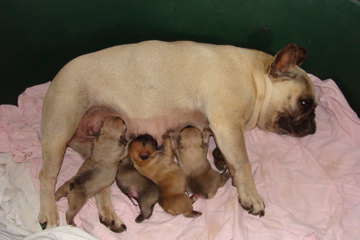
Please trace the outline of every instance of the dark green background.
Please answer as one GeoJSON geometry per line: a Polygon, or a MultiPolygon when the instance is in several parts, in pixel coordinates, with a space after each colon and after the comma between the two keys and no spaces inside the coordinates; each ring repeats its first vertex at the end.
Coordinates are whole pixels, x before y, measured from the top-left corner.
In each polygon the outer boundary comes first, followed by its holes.
{"type": "Polygon", "coordinates": [[[360,0],[207,0],[184,0],[180,1],[142,0],[99,1],[91,0],[51,0],[27,1],[13,0],[6,1],[0,0],[0,104],[16,104],[18,95],[28,87],[52,80],[61,67],[76,56],[115,45],[152,39],[167,40],[190,40],[220,44],[229,44],[249,48],[254,48],[273,54],[289,43],[295,42],[308,48],[308,57],[302,66],[306,71],[324,79],[333,78],[341,89],[352,107],[360,115],[360,69],[359,65],[360,53],[360,0]]]}

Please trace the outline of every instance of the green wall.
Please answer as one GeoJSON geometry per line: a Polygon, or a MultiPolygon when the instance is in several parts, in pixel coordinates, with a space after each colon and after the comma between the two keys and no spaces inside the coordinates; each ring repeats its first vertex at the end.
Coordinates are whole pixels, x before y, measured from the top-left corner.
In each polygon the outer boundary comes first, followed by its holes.
{"type": "Polygon", "coordinates": [[[93,0],[42,0],[36,1],[0,0],[0,104],[16,104],[18,95],[28,87],[50,81],[64,64],[79,55],[115,45],[153,39],[168,40],[190,40],[220,44],[228,44],[261,50],[273,54],[289,43],[295,42],[308,48],[309,54],[303,65],[304,70],[323,79],[330,78],[334,79],[341,89],[352,107],[360,115],[360,69],[359,65],[360,53],[360,0],[181,0],[176,1],[144,0],[97,1],[93,0]]]}

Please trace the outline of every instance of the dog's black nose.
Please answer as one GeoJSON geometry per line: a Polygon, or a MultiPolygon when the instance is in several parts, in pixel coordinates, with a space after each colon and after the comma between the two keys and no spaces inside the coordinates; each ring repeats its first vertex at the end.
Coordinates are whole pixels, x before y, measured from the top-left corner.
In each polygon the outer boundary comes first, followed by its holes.
{"type": "Polygon", "coordinates": [[[142,160],[146,160],[149,159],[150,155],[150,154],[146,152],[147,153],[140,153],[139,155],[142,160]]]}

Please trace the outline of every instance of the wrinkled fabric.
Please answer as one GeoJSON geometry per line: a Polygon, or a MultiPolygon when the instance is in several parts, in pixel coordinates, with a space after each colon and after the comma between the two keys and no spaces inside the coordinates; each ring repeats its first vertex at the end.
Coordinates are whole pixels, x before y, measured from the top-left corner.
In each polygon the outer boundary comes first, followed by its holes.
{"type": "MultiPolygon", "coordinates": [[[[175,217],[165,213],[157,203],[152,217],[140,224],[134,222],[140,210],[113,184],[111,189],[112,199],[116,212],[127,226],[127,231],[122,233],[113,233],[100,223],[95,201],[92,197],[75,218],[75,223],[82,229],[99,239],[113,240],[168,239],[194,239],[239,240],[258,239],[277,240],[281,239],[318,240],[332,239],[343,240],[359,239],[360,229],[360,121],[333,80],[322,81],[313,75],[309,75],[314,83],[319,104],[316,111],[317,132],[313,135],[297,138],[265,132],[257,128],[245,133],[246,144],[256,186],[266,205],[265,217],[261,218],[247,214],[238,203],[236,190],[229,181],[219,190],[214,198],[209,200],[200,199],[194,203],[194,209],[203,213],[198,219],[186,218],[181,215],[175,217]]],[[[15,162],[28,162],[35,195],[39,193],[38,174],[42,164],[40,137],[41,105],[49,83],[28,88],[19,98],[19,107],[8,105],[0,105],[0,152],[11,152],[15,162]]],[[[58,177],[57,188],[76,173],[83,161],[78,154],[68,148],[58,177]]],[[[66,198],[62,198],[57,204],[61,225],[66,225],[65,214],[68,207],[66,198]]],[[[212,164],[213,159],[211,153],[215,146],[214,140],[211,138],[208,158],[212,164]]]]}

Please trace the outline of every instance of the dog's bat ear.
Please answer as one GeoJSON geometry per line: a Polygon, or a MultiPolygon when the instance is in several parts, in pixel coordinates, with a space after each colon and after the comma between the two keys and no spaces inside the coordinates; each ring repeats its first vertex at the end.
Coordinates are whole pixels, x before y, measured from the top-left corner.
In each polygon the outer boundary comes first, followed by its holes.
{"type": "Polygon", "coordinates": [[[297,45],[293,43],[286,46],[275,55],[269,69],[269,75],[275,78],[282,77],[290,77],[290,79],[293,75],[293,71],[296,66],[300,66],[306,57],[307,52],[305,48],[301,46],[297,46],[297,45]]]}
{"type": "Polygon", "coordinates": [[[300,46],[298,46],[297,49],[298,49],[296,62],[297,66],[300,66],[303,62],[305,59],[307,55],[307,51],[304,47],[300,46]]]}

